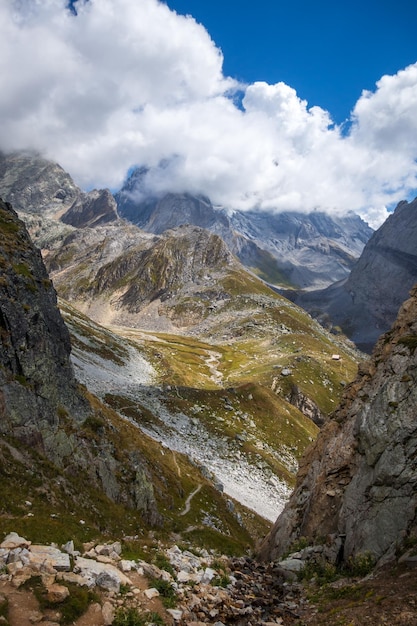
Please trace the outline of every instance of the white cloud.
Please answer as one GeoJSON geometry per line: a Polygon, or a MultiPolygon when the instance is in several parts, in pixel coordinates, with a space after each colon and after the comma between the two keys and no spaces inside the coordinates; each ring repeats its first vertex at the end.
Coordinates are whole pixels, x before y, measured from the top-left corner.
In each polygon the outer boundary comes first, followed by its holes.
{"type": "Polygon", "coordinates": [[[37,148],[62,164],[81,186],[120,186],[129,167],[136,163],[151,168],[146,183],[148,191],[188,190],[208,195],[215,202],[232,207],[310,210],[317,207],[338,213],[354,209],[376,226],[387,216],[385,206],[403,198],[417,186],[417,63],[394,75],[381,77],[374,92],[364,92],[354,108],[350,132],[345,136],[321,107],[310,107],[285,83],[271,85],[259,82],[243,87],[222,74],[222,55],[204,28],[191,17],[179,16],[158,0],[79,0],[77,18],[65,9],[65,0],[0,0],[0,148],[7,149],[37,148]],[[228,94],[237,86],[245,91],[242,110],[235,106],[228,94]]]}

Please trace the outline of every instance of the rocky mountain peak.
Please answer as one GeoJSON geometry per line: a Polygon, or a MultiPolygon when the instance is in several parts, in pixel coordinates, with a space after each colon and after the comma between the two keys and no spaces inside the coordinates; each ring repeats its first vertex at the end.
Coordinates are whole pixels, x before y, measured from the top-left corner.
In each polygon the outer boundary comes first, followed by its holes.
{"type": "Polygon", "coordinates": [[[17,212],[23,211],[27,213],[52,212],[62,211],[70,207],[78,196],[80,191],[71,178],[58,164],[43,158],[39,154],[31,152],[7,154],[0,153],[0,191],[2,198],[11,203],[17,212]]]}
{"type": "Polygon", "coordinates": [[[316,441],[307,452],[301,463],[296,486],[288,504],[264,543],[261,552],[264,559],[274,559],[289,551],[300,538],[305,538],[312,545],[320,544],[327,559],[334,562],[347,560],[368,553],[381,563],[393,558],[407,540],[416,537],[417,485],[416,461],[417,429],[415,410],[417,398],[417,290],[416,285],[412,290],[410,299],[405,302],[391,330],[379,339],[371,359],[360,367],[357,379],[347,388],[341,405],[321,431],[316,441]]]}
{"type": "Polygon", "coordinates": [[[103,190],[93,190],[87,193],[80,192],[80,194],[65,214],[61,216],[61,221],[72,226],[79,228],[99,226],[113,221],[118,218],[116,201],[108,188],[103,190]]]}

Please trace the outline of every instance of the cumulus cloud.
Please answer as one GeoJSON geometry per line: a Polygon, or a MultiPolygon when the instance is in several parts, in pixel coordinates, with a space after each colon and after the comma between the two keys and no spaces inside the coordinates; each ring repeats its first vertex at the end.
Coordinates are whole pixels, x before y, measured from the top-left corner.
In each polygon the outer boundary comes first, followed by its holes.
{"type": "Polygon", "coordinates": [[[208,195],[213,202],[241,210],[256,207],[274,210],[311,210],[316,207],[332,212],[356,211],[376,227],[386,216],[386,206],[406,197],[417,185],[417,63],[391,76],[383,76],[373,92],[364,92],[354,108],[349,132],[334,125],[328,112],[299,98],[294,89],[284,83],[240,85],[222,74],[223,56],[204,28],[191,17],[179,16],[159,0],[77,0],[77,16],[66,8],[67,0],[10,0],[0,3],[0,147],[4,150],[36,148],[60,163],[82,187],[102,186],[119,187],[131,165],[147,166],[148,173],[142,185],[142,192],[187,191],[208,195]],[[239,89],[244,95],[240,108],[234,104],[233,96],[239,89]]]}

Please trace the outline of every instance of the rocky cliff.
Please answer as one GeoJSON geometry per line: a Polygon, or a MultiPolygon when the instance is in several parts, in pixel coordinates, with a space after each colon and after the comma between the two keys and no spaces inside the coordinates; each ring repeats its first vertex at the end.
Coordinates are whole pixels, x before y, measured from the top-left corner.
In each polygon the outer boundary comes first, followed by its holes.
{"type": "Polygon", "coordinates": [[[58,310],[55,291],[48,276],[39,252],[33,246],[23,224],[9,205],[0,203],[1,254],[0,313],[1,342],[0,347],[0,378],[2,386],[2,418],[0,426],[2,432],[10,432],[31,444],[37,440],[44,449],[48,445],[40,433],[48,423],[52,428],[58,419],[58,413],[71,413],[80,423],[86,418],[88,411],[87,403],[79,393],[69,358],[70,350],[69,334],[58,310]]]}
{"type": "Polygon", "coordinates": [[[71,178],[58,164],[43,158],[39,154],[29,152],[25,153],[0,154],[0,194],[3,199],[11,203],[17,212],[23,211],[27,213],[46,213],[67,210],[77,198],[80,191],[71,178]]]}
{"type": "Polygon", "coordinates": [[[295,299],[298,304],[326,323],[337,325],[363,350],[370,351],[381,333],[389,329],[397,314],[400,306],[408,296],[410,289],[417,280],[417,255],[416,251],[417,231],[417,198],[412,202],[401,202],[387,220],[370,238],[348,278],[322,291],[306,293],[295,299]]]}
{"type": "Polygon", "coordinates": [[[0,431],[3,437],[0,447],[0,467],[4,468],[3,446],[9,441],[9,451],[23,462],[27,450],[33,451],[70,475],[82,473],[90,486],[107,495],[110,499],[141,510],[145,519],[153,523],[160,521],[151,485],[147,478],[146,466],[136,449],[119,449],[122,432],[104,421],[102,414],[104,409],[94,400],[90,401],[76,381],[70,359],[70,337],[57,306],[56,293],[48,276],[39,251],[34,248],[25,227],[9,204],[0,201],[0,431]]]}
{"type": "Polygon", "coordinates": [[[357,379],[348,386],[340,406],[325,426],[302,460],[295,489],[288,504],[263,544],[261,551],[262,558],[273,560],[288,552],[302,537],[311,545],[320,545],[328,560],[341,562],[369,553],[380,563],[389,560],[408,543],[417,538],[417,423],[416,419],[417,387],[417,287],[413,287],[410,299],[405,302],[391,330],[379,339],[371,359],[360,367],[357,379]]]}

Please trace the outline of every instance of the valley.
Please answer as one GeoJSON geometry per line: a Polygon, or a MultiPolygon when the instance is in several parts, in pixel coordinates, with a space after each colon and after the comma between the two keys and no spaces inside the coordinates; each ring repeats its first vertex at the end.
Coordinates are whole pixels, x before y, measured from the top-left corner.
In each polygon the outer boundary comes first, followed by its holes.
{"type": "MultiPolygon", "coordinates": [[[[300,348],[291,343],[290,359],[285,351],[278,352],[273,337],[268,343],[263,335],[259,340],[263,357],[256,357],[257,342],[254,338],[237,341],[231,346],[203,343],[192,338],[119,327],[105,330],[77,312],[62,301],[61,310],[73,337],[72,357],[77,377],[92,392],[167,448],[184,454],[204,468],[224,493],[273,522],[287,499],[300,454],[317,433],[318,427],[281,396],[276,394],[277,379],[285,380],[281,373],[296,358],[300,364],[300,348]],[[275,392],[269,387],[275,385],[275,392]]],[[[323,371],[323,387],[333,389],[338,376],[348,374],[354,363],[346,357],[346,362],[332,361],[330,351],[326,355],[328,371],[323,371]]],[[[312,380],[301,379],[301,371],[289,376],[301,385],[311,385],[312,380]]]]}
{"type": "MultiPolygon", "coordinates": [[[[10,205],[0,202],[1,255],[0,448],[0,533],[15,531],[33,541],[65,545],[71,537],[78,551],[97,559],[85,546],[119,541],[124,560],[132,556],[133,567],[157,567],[163,580],[166,555],[199,553],[193,576],[212,564],[215,583],[208,588],[195,578],[188,588],[181,568],[172,578],[180,608],[168,614],[158,605],[166,623],[204,624],[220,616],[228,624],[321,624],[319,612],[340,609],[333,591],[339,583],[347,598],[357,583],[362,590],[364,572],[398,557],[407,586],[404,597],[408,607],[415,534],[412,511],[414,499],[414,426],[410,410],[415,372],[415,296],[405,304],[393,330],[380,340],[370,361],[334,325],[327,329],[261,277],[260,267],[249,264],[266,254],[247,255],[251,245],[234,240],[249,266],[244,265],[216,231],[192,223],[175,223],[165,230],[160,205],[152,206],[154,232],[147,232],[119,217],[115,200],[108,192],[81,193],[58,166],[32,158],[1,175],[11,196],[26,199],[19,220],[10,205]],[[404,513],[399,507],[394,523],[390,507],[399,490],[410,505],[404,513]],[[365,514],[369,507],[382,526],[379,535],[365,514]],[[357,531],[356,515],[362,515],[364,532],[357,531]],[[297,573],[308,578],[301,586],[297,573]]],[[[2,552],[9,584],[26,557],[2,552]]],[[[96,606],[97,615],[76,626],[103,626],[106,596],[96,606]]],[[[130,599],[149,585],[135,576],[130,599]]],[[[386,576],[377,568],[375,588],[386,589],[386,576]]],[[[311,229],[304,224],[295,241],[299,247],[311,229]]],[[[135,611],[152,608],[148,601],[132,601],[135,611]]],[[[234,216],[248,236],[253,230],[243,218],[234,216]]],[[[358,616],[341,602],[341,613],[356,620],[358,616]]],[[[336,254],[348,259],[346,238],[336,254]]],[[[330,226],[317,215],[313,220],[318,229],[330,226]]],[[[109,602],[125,606],[119,592],[109,602]]],[[[320,255],[326,247],[314,236],[315,244],[320,255]]],[[[390,614],[401,621],[401,614],[391,607],[390,614]]],[[[296,223],[285,217],[290,233],[296,223]]],[[[359,620],[365,615],[360,597],[359,620]]],[[[357,221],[347,220],[354,231],[357,221]]],[[[265,227],[260,219],[257,234],[265,227]]]]}

